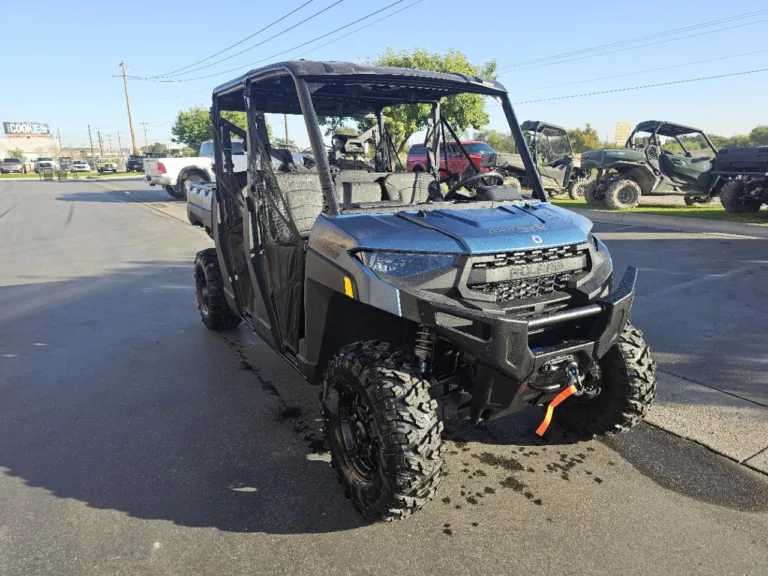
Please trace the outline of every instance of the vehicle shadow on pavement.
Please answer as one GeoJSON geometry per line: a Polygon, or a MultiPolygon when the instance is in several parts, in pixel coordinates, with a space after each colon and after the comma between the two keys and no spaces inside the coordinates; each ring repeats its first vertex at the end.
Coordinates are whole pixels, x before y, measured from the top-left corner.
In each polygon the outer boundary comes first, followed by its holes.
{"type": "Polygon", "coordinates": [[[150,189],[144,190],[140,189],[127,191],[117,190],[107,190],[96,192],[79,192],[65,193],[57,197],[55,200],[69,202],[105,203],[124,202],[128,202],[132,201],[144,203],[183,203],[184,200],[177,199],[172,197],[163,190],[150,189]]]}
{"type": "Polygon", "coordinates": [[[189,267],[159,262],[98,278],[1,287],[0,297],[0,364],[3,375],[0,387],[0,464],[7,476],[19,478],[28,486],[43,488],[55,496],[85,502],[92,508],[117,510],[139,519],[163,520],[190,527],[211,527],[226,531],[284,534],[320,533],[354,529],[365,525],[341,491],[316,439],[309,441],[316,423],[303,424],[251,370],[243,367],[224,339],[202,327],[196,308],[189,267]]]}

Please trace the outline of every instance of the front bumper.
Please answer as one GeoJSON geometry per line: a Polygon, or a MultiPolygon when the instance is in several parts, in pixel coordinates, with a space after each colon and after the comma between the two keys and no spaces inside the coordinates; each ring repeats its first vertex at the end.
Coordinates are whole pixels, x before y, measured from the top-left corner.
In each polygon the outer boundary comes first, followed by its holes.
{"type": "Polygon", "coordinates": [[[532,402],[543,402],[560,391],[550,389],[545,392],[530,386],[532,378],[547,363],[563,357],[570,357],[578,363],[580,369],[585,372],[613,346],[627,322],[634,296],[637,270],[629,266],[616,290],[586,306],[568,309],[532,318],[518,319],[438,303],[421,298],[416,302],[421,322],[433,328],[439,336],[476,359],[469,418],[475,423],[520,410],[532,402]],[[548,330],[551,336],[547,343],[548,330]]]}

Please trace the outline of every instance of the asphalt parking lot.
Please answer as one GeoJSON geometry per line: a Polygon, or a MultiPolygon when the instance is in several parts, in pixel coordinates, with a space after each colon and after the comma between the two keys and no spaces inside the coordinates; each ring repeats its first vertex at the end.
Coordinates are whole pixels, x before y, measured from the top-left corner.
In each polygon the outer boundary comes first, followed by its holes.
{"type": "Polygon", "coordinates": [[[183,204],[137,180],[105,182],[0,182],[0,474],[0,575],[212,574],[660,574],[765,574],[768,560],[768,314],[765,303],[768,280],[768,241],[629,226],[597,225],[598,234],[610,245],[617,271],[632,263],[641,269],[633,317],[653,346],[660,369],[659,400],[648,423],[616,439],[577,443],[557,431],[544,443],[533,435],[538,416],[534,410],[475,429],[456,424],[448,425],[448,475],[435,501],[416,517],[398,524],[363,524],[343,495],[329,466],[319,426],[317,394],[244,327],[226,336],[205,330],[196,309],[191,263],[197,250],[212,244],[205,234],[185,223],[183,204]]]}

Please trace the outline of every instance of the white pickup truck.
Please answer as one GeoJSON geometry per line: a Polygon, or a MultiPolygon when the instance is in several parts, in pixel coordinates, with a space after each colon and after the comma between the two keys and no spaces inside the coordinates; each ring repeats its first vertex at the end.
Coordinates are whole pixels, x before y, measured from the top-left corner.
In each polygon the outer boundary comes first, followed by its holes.
{"type": "MultiPolygon", "coordinates": [[[[144,167],[145,179],[151,186],[162,185],[171,197],[179,199],[186,199],[190,184],[197,181],[210,182],[215,181],[213,166],[214,149],[212,140],[202,142],[198,157],[180,157],[148,158],[144,159],[144,167]]],[[[246,170],[247,160],[241,140],[232,140],[233,151],[232,158],[236,173],[237,172],[246,170]]]]}

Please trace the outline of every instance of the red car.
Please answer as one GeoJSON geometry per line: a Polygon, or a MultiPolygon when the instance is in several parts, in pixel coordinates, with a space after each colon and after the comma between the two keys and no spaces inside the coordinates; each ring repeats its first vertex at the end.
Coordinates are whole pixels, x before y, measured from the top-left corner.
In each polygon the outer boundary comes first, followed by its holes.
{"type": "MultiPolygon", "coordinates": [[[[448,143],[448,156],[446,160],[444,146],[441,142],[440,149],[440,170],[442,181],[456,182],[465,176],[469,163],[464,155],[455,143],[448,143]]],[[[427,155],[425,145],[420,144],[412,146],[407,155],[406,170],[415,172],[427,170],[427,155]]],[[[495,152],[493,148],[485,142],[477,141],[462,141],[461,143],[469,155],[473,164],[479,168],[483,154],[495,152]]],[[[487,168],[482,168],[481,171],[487,171],[487,168]]]]}

